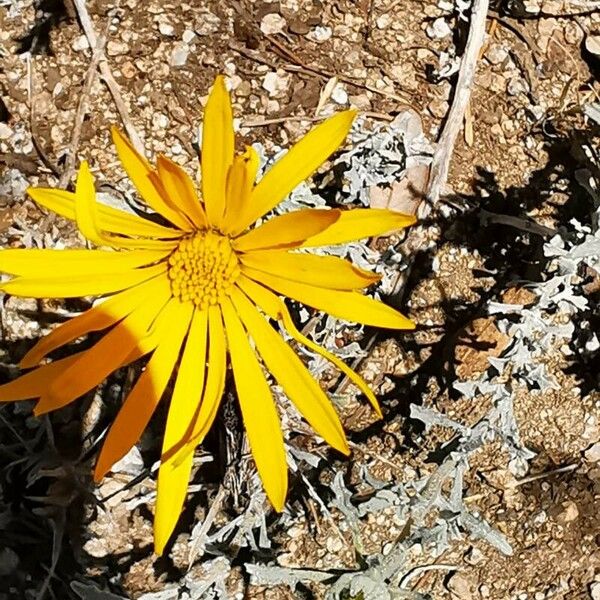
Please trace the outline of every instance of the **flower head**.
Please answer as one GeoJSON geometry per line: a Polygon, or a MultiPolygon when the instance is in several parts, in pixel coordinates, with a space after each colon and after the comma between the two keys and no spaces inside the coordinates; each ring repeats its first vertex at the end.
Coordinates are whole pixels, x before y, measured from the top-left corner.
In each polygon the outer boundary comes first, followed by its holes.
{"type": "Polygon", "coordinates": [[[195,447],[203,441],[215,418],[223,392],[229,355],[241,411],[251,450],[268,498],[276,510],[282,511],[288,486],[284,444],[277,411],[264,368],[271,374],[313,429],[341,453],[350,453],[337,412],[297,355],[267,321],[278,321],[293,339],[330,360],[357,385],[380,415],[377,401],[365,382],[339,359],[304,336],[296,328],[281,297],[285,296],[343,319],[386,328],[411,329],[414,323],[393,309],[359,292],[379,278],[341,258],[294,252],[298,249],[346,242],[393,231],[414,223],[413,217],[385,210],[355,209],[351,211],[307,209],[278,216],[252,228],[341,145],[355,116],[352,111],[340,112],[309,132],[255,184],[259,158],[250,146],[241,154],[235,154],[231,103],[222,77],[217,77],[205,110],[201,160],[201,200],[192,180],[182,168],[162,155],[153,167],[116,128],[111,132],[122,165],[148,207],[163,219],[160,223],[97,203],[93,178],[86,162],[81,164],[74,193],[48,188],[34,188],[27,191],[38,204],[76,222],[81,233],[99,249],[9,249],[0,251],[0,272],[11,276],[0,284],[4,293],[38,298],[101,297],[92,308],[52,330],[25,355],[20,366],[31,371],[0,387],[0,401],[39,398],[34,411],[38,415],[63,407],[99,385],[110,373],[143,357],[148,357],[146,367],[126,398],[105,439],[96,464],[95,479],[99,480],[137,442],[172,379],[174,383],[164,434],[155,516],[155,549],[161,553],[179,517],[185,498],[195,447]],[[44,361],[51,352],[92,332],[104,332],[94,346],[65,358],[44,361]]]}

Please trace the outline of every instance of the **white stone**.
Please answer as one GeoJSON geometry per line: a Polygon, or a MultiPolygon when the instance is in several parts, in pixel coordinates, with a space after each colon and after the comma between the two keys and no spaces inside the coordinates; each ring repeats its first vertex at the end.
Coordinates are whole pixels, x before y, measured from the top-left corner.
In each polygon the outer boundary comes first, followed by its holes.
{"type": "Polygon", "coordinates": [[[171,58],[170,62],[171,66],[178,67],[185,65],[189,54],[189,47],[185,44],[176,44],[171,54],[171,58]]]}
{"type": "Polygon", "coordinates": [[[528,93],[529,89],[527,82],[523,79],[519,77],[514,77],[508,82],[507,89],[507,93],[512,96],[516,96],[518,95],[528,93]]]}
{"type": "Polygon", "coordinates": [[[114,40],[110,40],[106,46],[108,56],[114,56],[127,54],[129,50],[129,46],[125,43],[120,41],[114,40]]]}
{"type": "Polygon", "coordinates": [[[189,44],[196,36],[195,32],[193,30],[187,29],[186,29],[182,35],[182,39],[184,43],[189,44]]]}
{"type": "Polygon", "coordinates": [[[332,34],[332,29],[329,27],[317,26],[309,35],[310,38],[317,42],[322,42],[326,41],[331,38],[332,34]]]}
{"type": "Polygon", "coordinates": [[[160,22],[158,27],[159,31],[162,35],[168,36],[172,36],[175,34],[175,30],[173,26],[169,23],[165,22],[160,22]]]}
{"type": "Polygon", "coordinates": [[[600,462],[600,442],[598,442],[589,447],[584,453],[585,459],[590,462],[600,462]]]}
{"type": "Polygon", "coordinates": [[[159,113],[155,116],[154,122],[156,126],[160,129],[165,129],[167,128],[169,124],[169,120],[167,116],[163,114],[159,113]]]}
{"type": "Polygon", "coordinates": [[[446,20],[441,17],[434,20],[427,28],[426,32],[428,36],[432,39],[442,39],[452,35],[452,31],[446,20]]]}
{"type": "Polygon", "coordinates": [[[277,13],[269,13],[263,17],[260,26],[262,33],[269,35],[280,33],[287,27],[287,23],[284,17],[277,13]]]}
{"type": "Polygon", "coordinates": [[[263,80],[262,86],[270,95],[274,95],[278,91],[279,87],[279,77],[277,73],[271,71],[266,74],[263,80]]]}
{"type": "Polygon", "coordinates": [[[348,101],[348,95],[343,84],[338,83],[334,88],[331,94],[331,99],[338,104],[345,105],[348,101]]]}
{"type": "Polygon", "coordinates": [[[72,45],[73,50],[77,51],[81,51],[89,48],[89,43],[86,36],[84,35],[80,35],[73,40],[72,45]]]}
{"type": "Polygon", "coordinates": [[[5,123],[0,122],[0,139],[5,140],[11,138],[13,134],[13,130],[5,123]]]}

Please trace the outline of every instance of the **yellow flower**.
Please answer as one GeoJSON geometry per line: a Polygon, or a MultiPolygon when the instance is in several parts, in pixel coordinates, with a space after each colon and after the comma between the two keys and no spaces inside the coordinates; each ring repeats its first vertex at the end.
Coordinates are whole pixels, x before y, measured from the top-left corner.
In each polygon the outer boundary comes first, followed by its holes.
{"type": "Polygon", "coordinates": [[[116,128],[111,134],[124,168],[140,195],[165,225],[97,203],[92,175],[85,161],[79,169],[75,193],[49,188],[32,188],[27,191],[38,204],[76,222],[83,236],[101,249],[8,249],[0,251],[0,271],[13,277],[0,283],[0,290],[12,295],[42,298],[101,296],[103,300],[42,338],[25,356],[19,366],[33,370],[0,387],[0,402],[39,397],[34,413],[38,415],[63,407],[99,385],[111,372],[149,354],[147,365],[120,410],[105,439],[94,471],[97,482],[138,441],[173,375],[174,382],[162,448],[155,516],[155,550],[162,553],[182,510],[192,466],[193,452],[211,427],[222,397],[229,354],[243,421],[257,469],[270,502],[277,511],[283,510],[287,489],[287,471],[284,444],[277,412],[263,366],[274,378],[314,430],[339,452],[350,453],[339,418],[324,392],[289,345],[274,330],[267,319],[277,320],[298,343],[327,358],[353,381],[381,415],[376,399],[364,381],[339,359],[297,331],[280,294],[343,319],[385,328],[410,329],[415,325],[397,311],[358,292],[378,280],[378,276],[335,257],[297,253],[292,250],[340,243],[390,232],[412,224],[415,218],[386,210],[356,209],[350,211],[307,209],[275,217],[254,228],[250,228],[320,166],[343,143],[354,117],[354,111],[340,112],[309,132],[255,184],[259,159],[251,146],[242,154],[235,154],[231,103],[222,77],[216,79],[205,110],[201,159],[202,201],[198,198],[192,180],[183,169],[162,155],[153,168],[116,128]],[[42,362],[51,352],[92,332],[105,332],[93,346],[68,357],[42,362]]]}

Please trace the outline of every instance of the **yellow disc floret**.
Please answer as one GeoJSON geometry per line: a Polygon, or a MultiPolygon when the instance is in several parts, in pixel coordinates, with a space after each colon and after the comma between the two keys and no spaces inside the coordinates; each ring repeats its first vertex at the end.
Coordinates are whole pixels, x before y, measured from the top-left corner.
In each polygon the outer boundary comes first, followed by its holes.
{"type": "Polygon", "coordinates": [[[228,294],[231,287],[239,275],[240,271],[238,260],[227,237],[211,232],[203,232],[182,240],[168,259],[169,267],[168,275],[171,283],[172,294],[183,302],[192,301],[197,307],[204,308],[218,304],[223,297],[228,294]]]}

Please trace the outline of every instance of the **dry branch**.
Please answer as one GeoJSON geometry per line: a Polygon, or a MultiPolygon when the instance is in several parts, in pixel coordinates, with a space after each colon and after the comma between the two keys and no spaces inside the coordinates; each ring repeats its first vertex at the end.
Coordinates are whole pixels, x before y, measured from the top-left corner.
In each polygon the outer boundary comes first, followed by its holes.
{"type": "MultiPolygon", "coordinates": [[[[121,118],[128,136],[138,152],[144,154],[144,146],[140,138],[129,117],[128,110],[122,97],[120,87],[114,78],[105,57],[103,55],[99,61],[99,67],[102,78],[109,89],[121,118]]],[[[80,22],[91,48],[96,48],[98,43],[98,38],[84,0],[73,0],[80,22]]]]}

